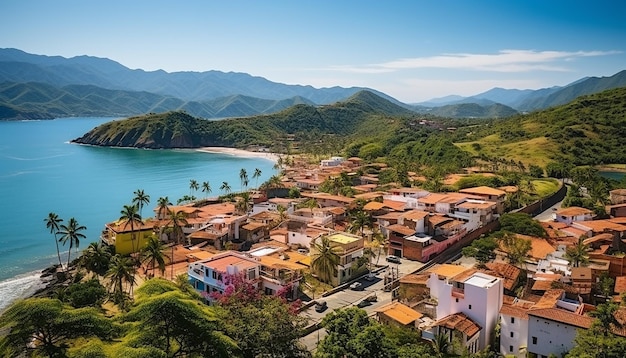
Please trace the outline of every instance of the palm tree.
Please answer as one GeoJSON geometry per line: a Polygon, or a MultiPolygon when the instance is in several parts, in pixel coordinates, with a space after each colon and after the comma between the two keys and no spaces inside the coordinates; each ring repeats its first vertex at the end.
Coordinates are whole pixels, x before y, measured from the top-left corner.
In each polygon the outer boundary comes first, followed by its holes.
{"type": "Polygon", "coordinates": [[[567,260],[571,262],[574,267],[578,267],[581,265],[586,265],[589,261],[589,253],[588,255],[589,247],[583,242],[588,238],[584,235],[581,235],[578,240],[576,244],[572,247],[568,247],[566,250],[565,257],[567,260]]]}
{"type": "Polygon", "coordinates": [[[229,184],[225,181],[224,181],[220,187],[220,190],[224,191],[226,195],[227,194],[231,192],[231,188],[229,184]]]}
{"type": "Polygon", "coordinates": [[[287,213],[286,215],[287,209],[287,208],[282,205],[278,204],[280,205],[277,205],[277,211],[279,215],[279,219],[281,223],[287,218],[287,213]]]}
{"type": "Polygon", "coordinates": [[[311,266],[312,271],[316,273],[320,280],[327,283],[332,283],[332,278],[336,276],[338,271],[337,267],[341,258],[338,253],[339,249],[335,246],[333,246],[328,236],[322,236],[319,241],[315,241],[312,245],[311,266]]]}
{"type": "Polygon", "coordinates": [[[190,197],[193,197],[193,192],[197,191],[199,189],[199,185],[197,181],[193,179],[190,180],[190,186],[189,184],[190,190],[190,197]]]}
{"type": "Polygon", "coordinates": [[[205,197],[205,199],[208,198],[208,194],[210,194],[212,191],[211,187],[208,181],[206,181],[202,183],[202,192],[206,192],[207,194],[205,197]]]}
{"type": "Polygon", "coordinates": [[[245,168],[241,168],[239,176],[241,181],[242,189],[247,187],[248,179],[248,177],[247,172],[245,168]]]}
{"type": "Polygon", "coordinates": [[[157,207],[158,216],[158,220],[162,220],[168,212],[168,206],[172,204],[167,196],[163,197],[160,197],[157,202],[158,208],[157,207]]]}
{"type": "Polygon", "coordinates": [[[351,219],[350,232],[355,233],[360,232],[360,234],[363,238],[365,228],[372,227],[371,218],[368,214],[361,210],[359,210],[352,215],[351,219]]]}
{"type": "Polygon", "coordinates": [[[137,189],[134,193],[134,197],[132,201],[133,204],[139,207],[139,213],[140,217],[144,217],[142,215],[142,210],[144,205],[148,205],[150,202],[150,196],[146,194],[145,194],[143,190],[137,189]]]}
{"type": "Polygon", "coordinates": [[[249,211],[250,207],[250,193],[248,192],[244,192],[240,194],[238,199],[236,205],[237,210],[241,212],[242,214],[246,214],[249,211]]]}
{"type": "Polygon", "coordinates": [[[62,237],[58,240],[64,244],[69,241],[68,257],[67,266],[67,270],[69,270],[70,259],[71,253],[71,249],[75,246],[78,250],[80,239],[87,238],[81,231],[88,229],[84,226],[80,225],[74,217],[69,219],[67,226],[64,224],[60,225],[60,229],[59,233],[62,237]]]}
{"type": "Polygon", "coordinates": [[[57,237],[60,228],[59,225],[63,220],[59,218],[57,214],[52,212],[50,212],[47,218],[43,220],[46,224],[46,226],[50,231],[50,233],[54,235],[54,239],[56,247],[57,254],[60,266],[62,268],[62,264],[60,254],[57,237]]]}
{"type": "Polygon", "coordinates": [[[141,260],[142,264],[150,262],[152,266],[150,266],[153,271],[153,276],[154,274],[155,264],[157,264],[162,277],[165,271],[165,258],[169,258],[164,252],[165,248],[160,240],[154,236],[150,236],[148,240],[145,247],[141,251],[141,260]]]}
{"type": "Polygon", "coordinates": [[[103,245],[102,243],[92,242],[83,253],[81,256],[80,265],[88,271],[93,273],[98,276],[104,276],[108,269],[110,262],[111,257],[111,253],[108,246],[103,245]]]}
{"type": "MultiPolygon", "coordinates": [[[[186,217],[186,213],[182,211],[177,211],[169,210],[169,217],[170,221],[169,222],[172,226],[172,231],[176,240],[178,244],[180,244],[184,235],[182,228],[188,224],[186,217]]],[[[173,256],[171,259],[173,260],[173,256]]]]}
{"type": "Polygon", "coordinates": [[[129,257],[118,255],[113,256],[108,270],[105,276],[109,279],[110,285],[113,289],[113,295],[115,303],[119,303],[124,296],[125,292],[123,286],[124,282],[130,285],[132,292],[132,286],[136,283],[135,278],[135,266],[129,257]]]}
{"type": "Polygon", "coordinates": [[[138,209],[136,205],[124,205],[120,213],[121,215],[119,220],[125,222],[125,227],[130,224],[131,232],[131,242],[132,250],[131,255],[135,253],[136,249],[135,245],[136,237],[134,230],[136,224],[141,226],[142,222],[141,217],[137,211],[138,209]]]}
{"type": "Polygon", "coordinates": [[[254,172],[252,176],[252,179],[255,179],[255,185],[258,189],[258,178],[261,176],[262,172],[259,168],[255,168],[254,172]]]}

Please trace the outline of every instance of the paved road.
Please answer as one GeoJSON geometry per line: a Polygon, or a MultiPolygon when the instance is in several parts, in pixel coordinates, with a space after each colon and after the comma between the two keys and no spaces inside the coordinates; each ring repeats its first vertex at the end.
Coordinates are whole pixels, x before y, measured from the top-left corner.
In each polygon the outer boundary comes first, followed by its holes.
{"type": "MultiPolygon", "coordinates": [[[[363,290],[356,291],[346,287],[340,291],[323,298],[316,298],[316,301],[323,301],[327,302],[328,307],[325,311],[320,313],[315,311],[315,306],[312,306],[307,309],[303,310],[300,314],[309,319],[309,324],[320,323],[323,317],[334,310],[356,305],[368,296],[376,295],[377,301],[372,304],[362,308],[370,315],[375,315],[375,310],[391,302],[391,292],[384,292],[384,276],[391,273],[391,270],[399,270],[399,277],[412,273],[424,265],[423,263],[402,259],[400,264],[389,263],[390,266],[377,274],[373,280],[369,281],[363,278],[358,281],[363,285],[363,290]]],[[[318,342],[327,334],[323,328],[315,331],[306,336],[302,337],[300,341],[306,346],[309,351],[313,351],[316,347],[318,342]]]]}

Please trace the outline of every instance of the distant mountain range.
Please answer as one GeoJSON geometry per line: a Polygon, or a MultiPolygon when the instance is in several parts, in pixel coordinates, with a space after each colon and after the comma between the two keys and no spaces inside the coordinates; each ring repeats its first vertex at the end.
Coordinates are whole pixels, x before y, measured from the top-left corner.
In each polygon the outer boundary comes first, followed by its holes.
{"type": "Polygon", "coordinates": [[[568,86],[537,90],[509,90],[497,88],[475,96],[465,98],[453,96],[416,105],[402,103],[375,89],[356,87],[315,88],[311,86],[281,84],[244,73],[212,71],[202,72],[176,72],[132,70],[110,59],[85,56],[69,58],[31,54],[15,49],[0,49],[0,120],[39,119],[78,116],[105,116],[120,117],[171,111],[184,111],[196,117],[209,118],[238,117],[274,113],[298,104],[323,105],[342,101],[363,90],[367,90],[395,104],[415,112],[455,118],[464,117],[484,118],[507,117],[520,111],[532,111],[568,102],[579,95],[595,93],[610,88],[626,86],[626,70],[607,78],[590,78],[582,79],[568,86]]]}

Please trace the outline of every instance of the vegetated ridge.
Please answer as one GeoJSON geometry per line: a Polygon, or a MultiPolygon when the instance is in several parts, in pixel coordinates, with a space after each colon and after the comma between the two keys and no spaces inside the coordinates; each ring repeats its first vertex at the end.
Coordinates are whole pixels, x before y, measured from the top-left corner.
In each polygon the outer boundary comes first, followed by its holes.
{"type": "Polygon", "coordinates": [[[626,86],[591,95],[582,96],[567,104],[541,111],[500,120],[496,120],[480,125],[458,129],[455,134],[457,145],[477,157],[484,156],[506,158],[539,165],[544,165],[553,161],[569,163],[573,165],[591,165],[621,163],[626,163],[626,86]]]}

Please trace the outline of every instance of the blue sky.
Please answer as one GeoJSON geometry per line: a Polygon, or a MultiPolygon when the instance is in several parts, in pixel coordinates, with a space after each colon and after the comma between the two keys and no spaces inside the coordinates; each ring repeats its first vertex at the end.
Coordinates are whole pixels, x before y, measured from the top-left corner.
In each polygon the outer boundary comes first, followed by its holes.
{"type": "Polygon", "coordinates": [[[0,48],[17,48],[30,53],[69,57],[84,55],[109,58],[133,69],[176,71],[207,71],[211,70],[243,72],[281,83],[311,85],[315,87],[362,86],[380,90],[404,102],[412,103],[453,94],[468,96],[496,87],[526,89],[535,89],[566,84],[587,76],[610,76],[626,68],[626,2],[622,0],[608,1],[549,0],[491,1],[450,0],[424,1],[341,0],[289,1],[267,0],[198,1],[130,0],[126,1],[46,0],[1,0],[0,5],[0,48]]]}

